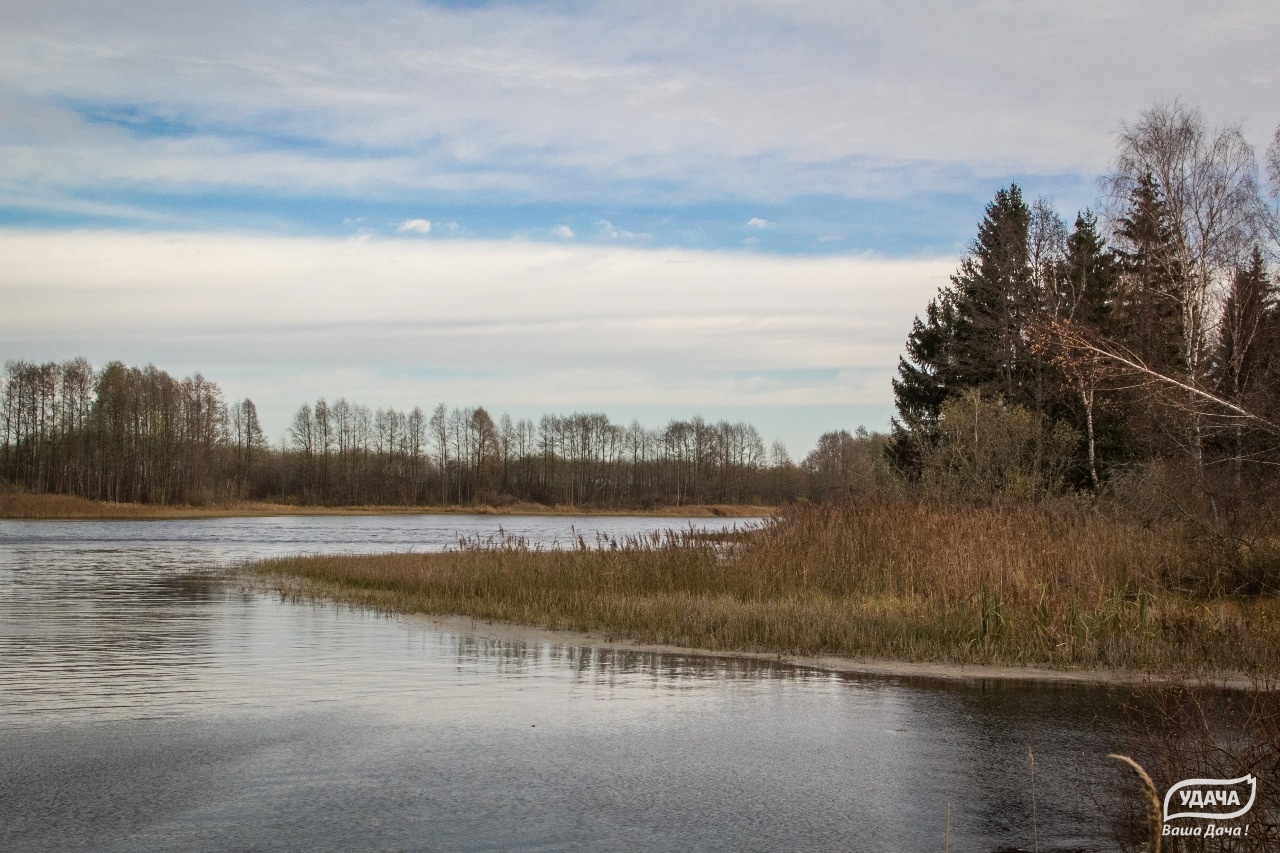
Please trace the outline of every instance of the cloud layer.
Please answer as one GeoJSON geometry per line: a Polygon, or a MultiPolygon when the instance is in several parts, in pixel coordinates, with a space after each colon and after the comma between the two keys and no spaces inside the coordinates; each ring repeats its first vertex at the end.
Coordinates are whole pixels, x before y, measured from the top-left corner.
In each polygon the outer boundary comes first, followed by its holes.
{"type": "MultiPolygon", "coordinates": [[[[734,412],[835,407],[871,414],[869,426],[884,426],[890,410],[889,380],[912,317],[952,270],[950,261],[894,261],[852,258],[788,258],[511,242],[423,242],[88,232],[32,233],[0,230],[0,299],[11,308],[0,316],[0,337],[15,356],[150,361],[177,372],[200,369],[236,394],[253,396],[279,429],[288,413],[310,397],[344,395],[377,405],[477,404],[536,411],[584,407],[620,412],[642,407],[653,412],[734,412]]],[[[791,424],[787,437],[799,451],[822,430],[849,424],[791,424]]]]}
{"type": "Polygon", "coordinates": [[[436,400],[538,411],[568,406],[662,413],[793,413],[777,422],[797,452],[823,429],[887,420],[890,376],[912,317],[953,268],[993,190],[1013,179],[1053,196],[1067,217],[1092,202],[1117,126],[1160,98],[1204,106],[1211,122],[1243,119],[1255,145],[1268,142],[1280,99],[1280,5],[1264,0],[1213,5],[1189,0],[921,3],[790,0],[459,2],[380,0],[178,3],[148,0],[49,0],[6,4],[0,34],[0,237],[0,357],[121,359],[209,373],[233,393],[259,397],[269,418],[320,394],[402,406],[436,400]]]}
{"type": "MultiPolygon", "coordinates": [[[[921,194],[967,193],[1017,174],[1093,175],[1105,165],[1115,126],[1160,96],[1211,106],[1216,118],[1234,119],[1280,104],[1280,78],[1274,60],[1280,6],[1263,0],[1221,6],[1196,2],[992,2],[953,4],[798,2],[436,4],[388,0],[257,3],[49,2],[10,5],[0,40],[0,106],[6,118],[0,145],[0,184],[9,205],[83,211],[94,204],[146,213],[137,193],[250,193],[393,199],[475,199],[678,205],[725,197],[778,203],[807,196],[885,199],[921,194]]],[[[1277,116],[1254,115],[1259,142],[1277,116]]]]}

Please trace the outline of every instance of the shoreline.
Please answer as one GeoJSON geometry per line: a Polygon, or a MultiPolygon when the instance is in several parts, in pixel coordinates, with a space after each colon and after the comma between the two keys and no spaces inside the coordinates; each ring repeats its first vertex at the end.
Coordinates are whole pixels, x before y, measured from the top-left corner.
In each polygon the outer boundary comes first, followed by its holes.
{"type": "MultiPolygon", "coordinates": [[[[862,659],[833,656],[795,656],[761,652],[705,649],[611,639],[601,632],[564,630],[484,620],[466,616],[395,612],[390,614],[408,627],[513,643],[563,645],[647,654],[674,655],[712,659],[750,660],[794,668],[849,675],[949,682],[998,681],[1002,682],[1101,687],[1134,687],[1151,684],[1187,685],[1228,690],[1279,689],[1280,685],[1271,685],[1237,674],[1214,677],[1199,676],[1179,677],[1159,674],[1109,670],[1065,670],[1037,667],[862,659]]],[[[323,598],[330,605],[374,610],[332,598],[323,598]]]]}
{"type": "Polygon", "coordinates": [[[437,506],[372,505],[350,506],[315,506],[246,501],[205,506],[116,503],[59,495],[12,493],[0,493],[0,519],[17,520],[163,520],[209,518],[238,518],[290,516],[451,515],[532,516],[614,516],[690,518],[749,518],[774,516],[780,508],[768,506],[721,504],[666,505],[649,509],[607,508],[515,502],[498,506],[488,504],[437,506]]]}
{"type": "Polygon", "coordinates": [[[1011,684],[1134,688],[1152,685],[1173,685],[1235,691],[1280,692],[1280,680],[1235,673],[1181,675],[1151,671],[1048,667],[851,657],[835,655],[799,655],[760,651],[706,648],[621,639],[606,630],[559,629],[458,614],[400,610],[335,595],[333,589],[318,588],[290,575],[260,575],[242,567],[228,571],[225,578],[249,593],[375,613],[395,620],[409,629],[454,634],[496,642],[564,646],[648,654],[758,662],[797,669],[879,679],[893,678],[947,683],[992,681],[1011,684]]]}
{"type": "Polygon", "coordinates": [[[457,551],[358,555],[313,555],[264,559],[245,567],[284,597],[342,602],[393,614],[461,615],[453,625],[526,638],[543,626],[584,633],[535,634],[549,640],[684,654],[722,654],[837,672],[962,679],[1024,680],[1104,684],[1181,683],[1243,687],[1280,678],[1280,598],[1269,594],[1245,598],[1171,589],[1169,584],[1203,574],[1202,553],[1170,531],[1152,531],[1086,516],[1060,517],[1029,509],[1015,512],[908,503],[867,503],[795,508],[757,533],[720,542],[681,536],[569,549],[461,547],[457,551]]]}

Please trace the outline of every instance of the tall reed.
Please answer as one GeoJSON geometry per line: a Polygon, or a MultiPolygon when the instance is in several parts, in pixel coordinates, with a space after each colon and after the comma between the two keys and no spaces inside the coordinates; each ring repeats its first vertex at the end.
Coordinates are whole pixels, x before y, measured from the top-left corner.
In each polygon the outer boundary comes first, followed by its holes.
{"type": "Polygon", "coordinates": [[[266,561],[254,567],[290,594],[328,596],[391,610],[459,614],[490,620],[603,632],[611,637],[704,648],[905,660],[1101,668],[1202,674],[1280,672],[1280,604],[1274,595],[1239,596],[1206,593],[1197,583],[1215,557],[1176,527],[1142,527],[1082,512],[1031,507],[973,508],[914,502],[870,501],[798,508],[760,530],[723,541],[681,532],[624,540],[599,540],[566,550],[533,549],[517,541],[464,542],[448,553],[298,558],[266,561]]]}

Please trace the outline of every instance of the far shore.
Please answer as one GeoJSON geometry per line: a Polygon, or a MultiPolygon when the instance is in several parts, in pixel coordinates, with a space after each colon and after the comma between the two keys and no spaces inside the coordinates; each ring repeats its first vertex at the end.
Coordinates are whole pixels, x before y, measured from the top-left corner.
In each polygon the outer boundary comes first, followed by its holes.
{"type": "Polygon", "coordinates": [[[198,506],[107,502],[62,495],[11,493],[0,493],[0,519],[63,520],[90,519],[123,520],[298,516],[434,515],[644,516],[648,517],[731,518],[763,517],[777,514],[778,507],[751,505],[707,504],[666,505],[648,508],[607,508],[562,504],[551,505],[527,502],[438,506],[372,505],[352,506],[324,506],[245,501],[198,506]]]}

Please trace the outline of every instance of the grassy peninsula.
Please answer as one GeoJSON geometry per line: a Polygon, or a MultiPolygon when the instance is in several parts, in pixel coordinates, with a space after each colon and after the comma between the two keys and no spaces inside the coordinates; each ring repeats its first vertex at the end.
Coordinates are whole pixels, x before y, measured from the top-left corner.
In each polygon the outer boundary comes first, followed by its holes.
{"type": "Polygon", "coordinates": [[[326,598],[395,612],[449,614],[548,628],[596,632],[615,639],[716,650],[869,659],[1107,670],[1192,676],[1280,674],[1280,561],[1276,550],[1224,557],[1175,524],[1141,526],[1066,507],[968,507],[924,501],[867,500],[837,505],[798,506],[767,528],[718,540],[680,532],[642,540],[583,542],[573,550],[538,550],[516,541],[468,546],[445,553],[300,557],[263,561],[249,568],[286,596],[326,598]]]}

